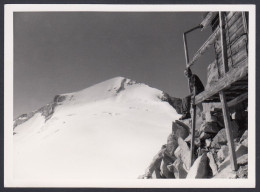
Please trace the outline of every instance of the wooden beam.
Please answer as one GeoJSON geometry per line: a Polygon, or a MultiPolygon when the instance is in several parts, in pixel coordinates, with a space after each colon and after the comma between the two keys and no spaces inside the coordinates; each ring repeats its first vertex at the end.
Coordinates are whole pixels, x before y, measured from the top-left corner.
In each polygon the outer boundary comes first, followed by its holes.
{"type": "Polygon", "coordinates": [[[245,34],[246,33],[248,33],[247,23],[246,18],[245,12],[242,12],[243,24],[245,34]]]}
{"type": "Polygon", "coordinates": [[[233,171],[236,171],[238,167],[237,166],[237,161],[235,151],[233,136],[232,132],[232,128],[231,124],[230,115],[226,100],[225,95],[223,91],[220,91],[219,94],[222,105],[223,116],[224,120],[225,127],[227,140],[228,142],[229,151],[231,167],[233,171]]]}
{"type": "Polygon", "coordinates": [[[223,12],[219,12],[219,18],[220,32],[221,46],[222,60],[224,67],[224,73],[227,73],[228,71],[228,60],[227,51],[226,36],[225,27],[224,18],[224,14],[223,12]]]}
{"type": "Polygon", "coordinates": [[[189,60],[189,56],[188,52],[187,45],[186,33],[183,34],[184,49],[186,64],[186,68],[188,66],[189,60]]]}
{"type": "Polygon", "coordinates": [[[211,46],[213,45],[216,39],[220,32],[219,26],[211,35],[206,41],[199,49],[195,54],[191,61],[187,64],[187,67],[191,67],[199,57],[203,55],[210,47],[211,46]]]}
{"type": "Polygon", "coordinates": [[[209,89],[202,92],[195,97],[195,103],[196,105],[207,99],[216,94],[220,91],[226,89],[231,86],[231,84],[241,79],[246,76],[247,76],[248,72],[248,64],[247,60],[248,59],[244,60],[234,68],[226,74],[225,74],[223,78],[222,78],[213,86],[209,87],[209,89]]]}
{"type": "Polygon", "coordinates": [[[192,123],[191,136],[191,140],[190,155],[190,164],[189,168],[193,165],[194,157],[194,145],[195,135],[196,119],[196,105],[192,105],[192,123]]]}
{"type": "MultiPolygon", "coordinates": [[[[230,107],[232,107],[240,103],[248,98],[248,92],[244,93],[240,95],[232,100],[228,102],[227,101],[227,106],[230,107]]],[[[214,107],[220,109],[222,108],[222,106],[219,99],[218,100],[217,102],[215,101],[214,107]]],[[[205,100],[204,103],[209,103],[214,102],[213,98],[212,100],[205,100]]]]}
{"type": "Polygon", "coordinates": [[[218,12],[209,12],[201,23],[202,27],[203,26],[202,30],[203,30],[208,27],[211,23],[213,19],[214,19],[218,12]]]}
{"type": "Polygon", "coordinates": [[[234,99],[230,101],[227,103],[228,107],[231,107],[236,105],[240,103],[248,98],[248,92],[244,93],[240,95],[234,99]]]}
{"type": "Polygon", "coordinates": [[[183,33],[183,37],[184,47],[185,56],[186,62],[186,67],[188,67],[189,59],[188,48],[187,44],[187,40],[186,35],[191,32],[201,28],[201,25],[197,25],[199,26],[194,27],[183,33]]]}

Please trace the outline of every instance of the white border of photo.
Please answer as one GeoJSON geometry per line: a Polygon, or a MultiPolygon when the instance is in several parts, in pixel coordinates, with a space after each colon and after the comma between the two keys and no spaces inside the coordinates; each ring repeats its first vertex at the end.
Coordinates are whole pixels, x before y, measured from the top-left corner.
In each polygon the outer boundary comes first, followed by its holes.
{"type": "Polygon", "coordinates": [[[255,148],[255,88],[255,60],[256,24],[256,20],[255,5],[236,5],[232,4],[228,5],[201,5],[197,4],[181,5],[115,5],[93,4],[89,5],[85,4],[9,4],[5,5],[4,36],[4,122],[4,186],[7,187],[89,187],[109,187],[132,188],[254,188],[256,175],[255,156],[256,151],[255,148]],[[16,12],[41,12],[75,12],[79,11],[94,12],[177,12],[194,12],[217,11],[249,11],[249,78],[248,119],[248,178],[246,179],[159,179],[144,179],[122,180],[68,180],[64,181],[59,179],[50,181],[49,179],[39,181],[29,180],[15,180],[12,175],[13,171],[13,147],[12,143],[13,139],[13,13],[16,12]]]}

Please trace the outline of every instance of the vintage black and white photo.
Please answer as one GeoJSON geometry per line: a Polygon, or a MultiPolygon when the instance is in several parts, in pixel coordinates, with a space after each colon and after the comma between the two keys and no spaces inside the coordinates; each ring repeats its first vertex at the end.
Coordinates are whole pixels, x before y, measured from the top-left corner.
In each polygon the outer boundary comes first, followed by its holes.
{"type": "Polygon", "coordinates": [[[255,183],[255,136],[255,74],[254,46],[255,32],[255,7],[251,5],[218,5],[178,5],[151,6],[141,5],[10,5],[5,7],[5,150],[5,185],[12,187],[170,187],[254,187],[255,183]]]}

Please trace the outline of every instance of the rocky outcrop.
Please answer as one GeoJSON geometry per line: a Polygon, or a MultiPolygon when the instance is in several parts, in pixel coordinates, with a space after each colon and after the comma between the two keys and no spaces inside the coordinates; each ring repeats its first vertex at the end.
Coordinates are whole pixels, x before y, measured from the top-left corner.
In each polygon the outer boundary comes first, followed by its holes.
{"type": "Polygon", "coordinates": [[[234,140],[235,150],[237,159],[238,169],[237,171],[231,171],[229,148],[227,144],[226,130],[224,124],[222,113],[219,104],[211,103],[209,104],[203,104],[203,110],[200,114],[201,122],[200,126],[196,126],[194,142],[195,147],[194,154],[194,161],[192,167],[189,167],[190,163],[190,152],[191,130],[191,119],[181,120],[183,121],[177,120],[172,123],[172,132],[169,136],[167,141],[165,153],[169,154],[171,160],[169,161],[162,160],[160,167],[160,178],[176,178],[174,179],[186,178],[247,178],[248,170],[248,149],[247,112],[247,107],[241,107],[246,105],[242,103],[240,107],[231,108],[231,128],[234,140]]]}
{"type": "Polygon", "coordinates": [[[203,178],[209,178],[211,176],[209,164],[209,160],[206,154],[207,153],[203,153],[202,155],[197,158],[190,169],[186,178],[190,179],[203,178]]]}
{"type": "Polygon", "coordinates": [[[163,93],[162,101],[166,101],[167,102],[175,109],[178,114],[182,114],[182,99],[174,97],[172,97],[166,93],[163,93]]]}
{"type": "Polygon", "coordinates": [[[15,129],[15,127],[27,121],[31,118],[36,114],[39,113],[43,116],[44,116],[45,120],[46,121],[51,118],[57,106],[62,104],[66,99],[70,99],[70,100],[74,97],[71,95],[72,96],[66,95],[56,95],[51,103],[48,104],[44,106],[37,110],[27,114],[24,114],[15,119],[13,123],[13,129],[15,129]]]}

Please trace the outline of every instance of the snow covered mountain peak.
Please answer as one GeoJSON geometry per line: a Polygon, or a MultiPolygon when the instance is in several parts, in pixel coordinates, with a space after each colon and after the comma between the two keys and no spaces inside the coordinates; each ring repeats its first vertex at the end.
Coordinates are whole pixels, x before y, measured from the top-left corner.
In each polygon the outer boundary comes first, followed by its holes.
{"type": "Polygon", "coordinates": [[[74,178],[81,179],[136,179],[149,163],[154,154],[158,152],[158,147],[165,143],[165,139],[171,131],[171,122],[180,117],[168,102],[163,101],[163,92],[159,90],[123,77],[116,77],[77,92],[57,95],[52,102],[41,108],[33,112],[21,116],[14,121],[14,178],[26,180],[32,179],[42,181],[47,179],[51,181],[74,178]]]}
{"type": "Polygon", "coordinates": [[[39,109],[34,111],[27,114],[23,114],[14,120],[14,129],[17,125],[21,124],[29,119],[33,116],[38,113],[45,117],[45,120],[48,120],[52,115],[57,106],[63,106],[63,107],[75,105],[79,105],[83,106],[87,104],[104,100],[108,99],[116,101],[124,101],[126,102],[130,100],[137,99],[141,100],[141,99],[153,101],[157,100],[163,97],[163,92],[145,85],[146,84],[137,83],[133,80],[122,77],[115,77],[92,86],[76,92],[57,95],[54,98],[52,102],[44,106],[39,109]]]}

